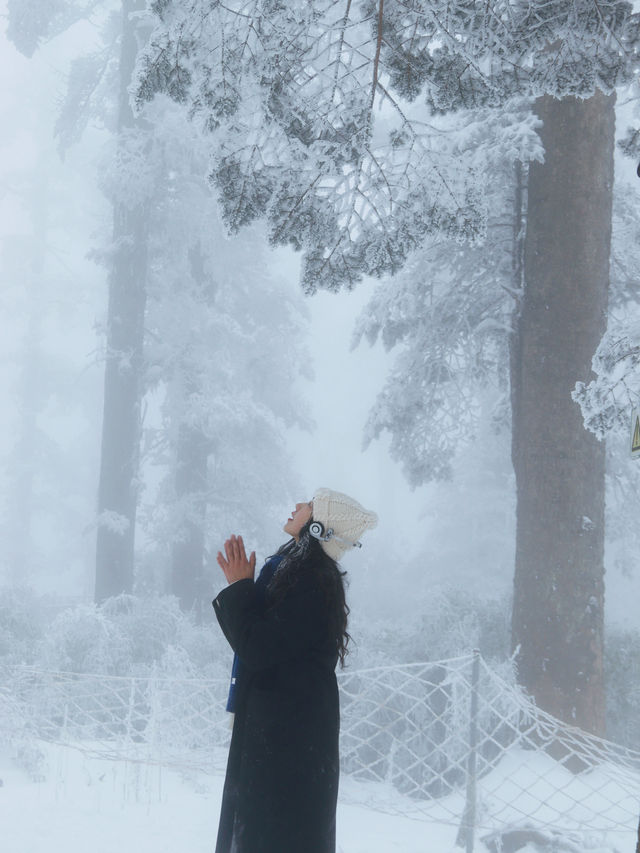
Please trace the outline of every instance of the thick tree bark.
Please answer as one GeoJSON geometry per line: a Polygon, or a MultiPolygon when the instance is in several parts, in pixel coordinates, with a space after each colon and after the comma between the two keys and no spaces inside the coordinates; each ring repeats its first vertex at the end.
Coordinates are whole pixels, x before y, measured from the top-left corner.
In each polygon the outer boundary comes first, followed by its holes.
{"type": "Polygon", "coordinates": [[[527,224],[524,259],[524,294],[512,357],[513,423],[512,455],[517,485],[517,533],[512,634],[520,680],[539,706],[571,724],[601,735],[605,726],[603,676],[604,534],[604,494],[605,446],[584,429],[579,406],[570,399],[576,381],[589,379],[592,358],[606,325],[613,178],[614,98],[598,93],[588,100],[540,98],[535,109],[544,123],[541,134],[546,154],[544,164],[532,164],[529,171],[527,224]]]}
{"type": "MultiPolygon", "coordinates": [[[[100,474],[98,493],[98,519],[95,598],[98,602],[110,596],[131,591],[133,586],[135,533],[140,432],[140,409],[144,322],[146,298],[145,282],[147,266],[148,212],[143,202],[133,203],[122,199],[115,202],[113,228],[114,256],[109,278],[104,406],[100,474]]],[[[137,52],[136,25],[130,18],[131,12],[145,8],[144,0],[124,0],[122,6],[123,22],[120,69],[119,115],[119,144],[126,144],[127,134],[137,126],[129,104],[128,88],[134,67],[137,52]]]]}

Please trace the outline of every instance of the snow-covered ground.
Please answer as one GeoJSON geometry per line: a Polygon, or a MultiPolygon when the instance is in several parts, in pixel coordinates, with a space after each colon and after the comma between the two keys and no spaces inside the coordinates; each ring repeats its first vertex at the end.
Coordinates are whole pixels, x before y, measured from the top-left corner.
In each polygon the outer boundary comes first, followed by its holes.
{"type": "MultiPolygon", "coordinates": [[[[196,853],[213,853],[222,785],[222,760],[216,774],[186,773],[155,765],[93,758],[72,747],[38,744],[45,760],[39,762],[31,755],[31,775],[17,765],[8,748],[0,752],[0,825],[2,829],[0,848],[4,853],[196,853]],[[38,782],[31,778],[34,774],[42,776],[38,782]]],[[[343,777],[338,812],[338,853],[453,853],[458,829],[455,813],[460,814],[461,801],[434,802],[430,817],[380,785],[369,787],[343,777]]],[[[499,794],[503,807],[505,795],[513,807],[513,814],[503,816],[510,825],[536,824],[536,820],[523,821],[519,806],[546,786],[549,792],[559,787],[564,773],[567,777],[564,795],[574,803],[582,782],[574,780],[561,768],[554,769],[552,760],[540,754],[534,779],[523,776],[521,785],[513,786],[518,775],[517,755],[502,764],[483,781],[484,794],[480,798],[480,813],[483,801],[499,794]]],[[[578,846],[558,849],[599,853],[626,853],[636,848],[634,828],[629,821],[629,832],[592,833],[584,837],[578,846]]],[[[615,813],[615,796],[634,797],[633,792],[608,790],[602,793],[615,813]]],[[[521,853],[539,853],[540,848],[531,845],[521,848],[521,853]]],[[[597,805],[592,796],[587,808],[592,815],[597,805]]],[[[486,853],[485,845],[476,840],[475,851],[486,853]]],[[[608,812],[613,821],[625,817],[608,812]]]]}
{"type": "MultiPolygon", "coordinates": [[[[36,783],[11,760],[8,749],[0,754],[0,839],[0,849],[5,853],[210,853],[214,850],[223,776],[186,775],[165,768],[92,758],[67,747],[43,747],[46,751],[45,779],[36,783]]],[[[342,853],[445,853],[454,850],[456,826],[433,826],[422,820],[387,814],[349,802],[341,802],[338,811],[338,850],[342,853]]]]}

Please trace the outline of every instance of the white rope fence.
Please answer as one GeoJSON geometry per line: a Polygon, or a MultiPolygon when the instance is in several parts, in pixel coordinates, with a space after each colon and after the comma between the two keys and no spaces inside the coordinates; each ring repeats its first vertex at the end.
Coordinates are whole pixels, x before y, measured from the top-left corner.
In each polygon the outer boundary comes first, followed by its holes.
{"type": "MultiPolygon", "coordinates": [[[[475,837],[481,837],[489,849],[502,850],[500,838],[508,831],[530,831],[559,850],[617,849],[615,845],[635,833],[640,805],[640,754],[561,723],[532,704],[517,686],[503,679],[476,654],[443,661],[372,668],[340,673],[341,713],[342,801],[360,802],[382,811],[459,826],[458,845],[472,851],[475,837]]],[[[33,739],[71,746],[95,757],[218,773],[223,766],[230,735],[228,716],[224,710],[228,684],[226,680],[172,679],[157,677],[121,677],[46,671],[24,666],[0,667],[0,739],[33,739]]]]}

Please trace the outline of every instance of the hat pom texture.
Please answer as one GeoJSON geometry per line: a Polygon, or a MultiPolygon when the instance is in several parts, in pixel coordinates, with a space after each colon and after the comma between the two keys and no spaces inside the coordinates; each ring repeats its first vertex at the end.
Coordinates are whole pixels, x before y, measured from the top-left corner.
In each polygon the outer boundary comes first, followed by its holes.
{"type": "Polygon", "coordinates": [[[352,549],[351,543],[356,543],[364,532],[375,527],[379,521],[376,513],[367,510],[357,501],[342,493],[325,488],[320,488],[314,493],[312,519],[323,524],[325,531],[332,529],[336,538],[332,537],[327,541],[321,541],[321,545],[329,556],[338,561],[344,553],[352,549]]]}

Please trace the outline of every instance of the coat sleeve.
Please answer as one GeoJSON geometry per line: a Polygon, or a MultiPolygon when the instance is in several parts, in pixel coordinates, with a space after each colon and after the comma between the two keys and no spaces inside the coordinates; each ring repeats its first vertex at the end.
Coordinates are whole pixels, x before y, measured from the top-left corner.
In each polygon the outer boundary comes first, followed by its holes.
{"type": "Polygon", "coordinates": [[[254,583],[250,578],[235,582],[223,590],[212,603],[220,625],[230,645],[247,668],[254,671],[262,670],[283,662],[305,656],[313,645],[326,641],[326,626],[319,592],[301,581],[288,592],[278,604],[264,613],[258,603],[254,583]]]}

